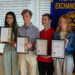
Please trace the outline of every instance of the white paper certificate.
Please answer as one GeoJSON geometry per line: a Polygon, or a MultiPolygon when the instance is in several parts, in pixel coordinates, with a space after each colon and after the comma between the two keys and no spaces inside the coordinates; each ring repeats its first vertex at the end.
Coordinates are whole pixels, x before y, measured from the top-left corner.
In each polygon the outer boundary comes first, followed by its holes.
{"type": "Polygon", "coordinates": [[[4,42],[10,42],[11,40],[11,28],[1,28],[1,41],[4,42]]]}
{"type": "Polygon", "coordinates": [[[5,44],[0,44],[0,53],[3,54],[4,52],[4,50],[5,44]]]}
{"type": "Polygon", "coordinates": [[[65,45],[65,41],[63,40],[52,40],[52,51],[51,56],[57,58],[64,58],[65,45]]]}
{"type": "Polygon", "coordinates": [[[37,55],[48,55],[48,40],[44,39],[38,39],[36,40],[37,50],[37,55]]]}
{"type": "Polygon", "coordinates": [[[27,45],[28,41],[28,37],[17,37],[17,52],[20,53],[26,53],[27,55],[28,51],[27,45]]]}

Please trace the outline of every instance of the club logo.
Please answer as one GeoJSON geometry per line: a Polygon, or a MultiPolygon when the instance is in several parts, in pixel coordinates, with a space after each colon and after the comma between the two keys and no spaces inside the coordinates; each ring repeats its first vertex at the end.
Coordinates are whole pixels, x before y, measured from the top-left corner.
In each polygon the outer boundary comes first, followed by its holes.
{"type": "Polygon", "coordinates": [[[69,15],[71,19],[71,24],[72,28],[74,28],[75,30],[75,11],[71,11],[66,14],[69,15]]]}

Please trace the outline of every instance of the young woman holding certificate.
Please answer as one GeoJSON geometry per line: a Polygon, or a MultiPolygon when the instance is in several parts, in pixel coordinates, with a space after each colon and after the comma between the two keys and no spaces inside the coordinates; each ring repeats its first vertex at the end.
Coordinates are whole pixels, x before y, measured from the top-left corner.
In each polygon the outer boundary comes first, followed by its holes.
{"type": "Polygon", "coordinates": [[[48,39],[48,56],[39,56],[41,55],[37,56],[38,65],[39,75],[47,75],[45,74],[49,75],[53,75],[54,68],[53,63],[53,61],[51,57],[50,58],[51,48],[51,41],[54,34],[54,30],[51,26],[50,28],[51,19],[51,15],[49,14],[44,14],[42,17],[42,23],[44,27],[44,28],[40,33],[40,38],[43,39],[48,39]]]}
{"type": "Polygon", "coordinates": [[[61,39],[65,40],[66,43],[65,48],[65,58],[63,59],[58,59],[58,57],[55,61],[54,59],[55,63],[55,70],[56,74],[54,75],[72,75],[73,67],[74,67],[73,62],[73,57],[72,53],[75,49],[74,45],[75,46],[74,42],[75,36],[75,35],[71,30],[71,24],[70,26],[71,21],[70,17],[67,15],[63,15],[59,18],[58,25],[56,31],[54,35],[54,39],[58,40],[62,40],[61,39]]]}
{"type": "Polygon", "coordinates": [[[5,75],[19,75],[18,61],[18,56],[16,52],[16,47],[15,49],[14,45],[16,41],[17,29],[17,23],[15,14],[13,12],[9,12],[6,14],[5,21],[5,26],[3,27],[7,27],[12,29],[11,32],[12,32],[11,35],[11,41],[9,43],[5,43],[4,52],[3,57],[4,55],[4,63],[5,75]]]}

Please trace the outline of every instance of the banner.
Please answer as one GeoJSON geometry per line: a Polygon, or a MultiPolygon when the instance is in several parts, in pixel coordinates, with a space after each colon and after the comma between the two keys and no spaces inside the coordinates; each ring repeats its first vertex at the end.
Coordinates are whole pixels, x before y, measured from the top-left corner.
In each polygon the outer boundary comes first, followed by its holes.
{"type": "Polygon", "coordinates": [[[72,21],[71,25],[74,30],[75,28],[75,0],[51,0],[51,12],[52,20],[52,24],[51,24],[54,29],[56,29],[58,20],[60,16],[66,14],[70,15],[72,21]]]}

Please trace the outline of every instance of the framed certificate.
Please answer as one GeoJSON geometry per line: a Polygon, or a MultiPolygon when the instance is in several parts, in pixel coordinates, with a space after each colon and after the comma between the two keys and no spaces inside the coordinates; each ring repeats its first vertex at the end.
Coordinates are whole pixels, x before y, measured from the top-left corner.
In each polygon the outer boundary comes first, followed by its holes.
{"type": "Polygon", "coordinates": [[[64,55],[65,51],[65,40],[52,40],[52,49],[51,56],[57,58],[64,58],[64,57],[65,53],[64,55]]]}
{"type": "Polygon", "coordinates": [[[4,52],[4,50],[5,44],[0,44],[0,54],[3,54],[4,52]]]}
{"type": "Polygon", "coordinates": [[[36,43],[37,47],[36,46],[37,54],[38,55],[42,55],[47,56],[48,54],[48,40],[46,39],[36,39],[36,43]]]}
{"type": "Polygon", "coordinates": [[[11,28],[7,28],[3,27],[5,28],[1,28],[1,41],[4,42],[10,42],[11,40],[11,28]]]}
{"type": "Polygon", "coordinates": [[[19,53],[23,53],[28,54],[28,50],[27,45],[28,41],[28,37],[17,37],[17,52],[19,53]]]}

